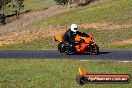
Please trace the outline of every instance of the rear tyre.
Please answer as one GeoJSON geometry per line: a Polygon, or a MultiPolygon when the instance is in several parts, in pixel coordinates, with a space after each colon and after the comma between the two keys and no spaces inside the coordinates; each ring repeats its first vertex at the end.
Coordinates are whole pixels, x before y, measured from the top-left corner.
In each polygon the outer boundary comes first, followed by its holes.
{"type": "Polygon", "coordinates": [[[66,56],[67,55],[71,55],[75,53],[74,50],[75,49],[71,46],[65,46],[64,48],[66,56]]]}
{"type": "Polygon", "coordinates": [[[65,44],[61,42],[62,43],[59,43],[58,47],[58,51],[63,54],[70,55],[74,54],[74,48],[72,46],[66,45],[65,44]]]}
{"type": "Polygon", "coordinates": [[[60,53],[64,53],[64,48],[63,50],[64,44],[62,42],[58,44],[58,50],[60,53]]]}

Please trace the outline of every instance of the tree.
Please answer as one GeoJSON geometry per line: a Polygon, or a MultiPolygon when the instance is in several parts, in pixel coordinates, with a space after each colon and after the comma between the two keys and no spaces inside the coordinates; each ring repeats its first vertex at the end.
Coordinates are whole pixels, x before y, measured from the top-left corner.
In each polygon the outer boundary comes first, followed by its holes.
{"type": "Polygon", "coordinates": [[[15,4],[14,5],[14,11],[17,17],[18,18],[20,14],[22,9],[24,8],[24,3],[23,5],[24,0],[16,0],[15,4]]]}
{"type": "Polygon", "coordinates": [[[5,21],[8,16],[8,15],[12,15],[12,14],[6,14],[8,8],[11,8],[12,9],[13,14],[15,14],[17,16],[17,19],[20,14],[22,11],[23,8],[24,8],[24,4],[23,4],[24,3],[24,0],[0,0],[0,21],[1,23],[5,23],[5,21]],[[8,7],[8,5],[10,6],[8,7]],[[9,5],[10,4],[10,5],[9,5]]]}
{"type": "Polygon", "coordinates": [[[5,12],[6,8],[6,4],[7,4],[12,0],[0,0],[0,22],[3,24],[5,24],[6,17],[5,12]]]}

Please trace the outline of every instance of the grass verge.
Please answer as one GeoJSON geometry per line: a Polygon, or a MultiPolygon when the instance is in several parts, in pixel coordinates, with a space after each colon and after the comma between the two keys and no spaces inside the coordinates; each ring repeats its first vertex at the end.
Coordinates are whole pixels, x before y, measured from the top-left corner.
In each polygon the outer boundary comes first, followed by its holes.
{"type": "Polygon", "coordinates": [[[55,5],[55,1],[53,0],[25,0],[24,5],[25,5],[24,9],[27,10],[40,10],[48,7],[51,6],[55,5]]]}
{"type": "Polygon", "coordinates": [[[109,0],[104,3],[95,4],[89,5],[85,7],[76,9],[77,10],[68,11],[70,12],[65,13],[52,17],[50,17],[46,19],[35,22],[32,23],[32,26],[41,26],[58,25],[70,25],[72,23],[76,23],[78,24],[83,23],[100,22],[108,22],[120,24],[131,23],[132,21],[132,14],[131,16],[132,10],[131,12],[132,6],[132,1],[130,0],[119,0],[115,1],[111,0],[109,0]]]}
{"type": "MultiPolygon", "coordinates": [[[[116,44],[114,45],[111,43],[121,41],[123,40],[130,39],[132,38],[132,30],[130,29],[123,29],[113,30],[109,29],[108,31],[108,29],[106,30],[88,29],[82,29],[79,31],[83,31],[89,33],[87,34],[92,34],[94,39],[95,39],[96,43],[99,45],[100,49],[132,49],[132,45],[130,44],[116,45],[116,44]]],[[[43,37],[39,36],[39,38],[32,41],[26,42],[27,41],[23,41],[22,43],[17,44],[13,44],[2,46],[0,46],[0,50],[15,50],[13,49],[18,50],[33,50],[40,49],[38,50],[45,49],[57,49],[57,44],[54,43],[53,37],[49,36],[50,37],[43,37]]]]}
{"type": "Polygon", "coordinates": [[[132,44],[128,44],[120,45],[111,44],[109,45],[105,45],[101,47],[104,49],[119,49],[117,50],[122,49],[132,49],[132,44]]]}
{"type": "Polygon", "coordinates": [[[14,44],[7,45],[3,46],[0,46],[0,50],[38,50],[49,49],[53,49],[57,48],[57,45],[54,43],[53,38],[54,37],[41,37],[40,35],[39,39],[36,39],[32,41],[23,41],[22,43],[14,44]]]}
{"type": "Polygon", "coordinates": [[[23,59],[17,60],[13,59],[15,60],[0,60],[0,88],[81,88],[79,87],[86,88],[127,88],[131,88],[132,84],[132,83],[128,84],[89,84],[82,86],[78,85],[76,82],[76,76],[78,73],[78,67],[82,67],[85,68],[88,73],[99,74],[128,74],[132,75],[132,69],[131,67],[132,63],[128,62],[129,63],[119,62],[107,62],[101,61],[103,62],[92,61],[82,62],[78,60],[37,60],[25,60],[23,59]]]}

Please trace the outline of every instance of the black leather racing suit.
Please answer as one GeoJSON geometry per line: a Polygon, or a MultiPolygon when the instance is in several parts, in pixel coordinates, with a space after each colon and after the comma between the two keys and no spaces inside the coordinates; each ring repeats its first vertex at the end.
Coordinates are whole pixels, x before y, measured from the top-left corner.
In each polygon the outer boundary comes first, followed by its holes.
{"type": "Polygon", "coordinates": [[[62,41],[62,42],[66,44],[66,43],[74,46],[76,45],[75,40],[75,38],[77,34],[81,36],[89,37],[89,35],[83,32],[81,32],[77,31],[76,33],[72,32],[70,28],[69,30],[67,30],[63,36],[62,41]]]}

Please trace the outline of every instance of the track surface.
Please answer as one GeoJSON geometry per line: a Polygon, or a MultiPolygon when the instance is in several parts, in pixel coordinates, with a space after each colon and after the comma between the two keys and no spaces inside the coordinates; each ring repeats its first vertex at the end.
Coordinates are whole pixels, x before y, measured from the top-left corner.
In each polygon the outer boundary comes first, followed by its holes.
{"type": "Polygon", "coordinates": [[[105,60],[114,61],[112,60],[121,61],[132,61],[132,50],[122,50],[124,51],[118,50],[104,50],[100,51],[100,54],[98,55],[63,55],[58,52],[59,51],[53,50],[13,50],[7,51],[3,50],[5,51],[0,51],[0,58],[3,59],[72,59],[87,60],[105,60]]]}

